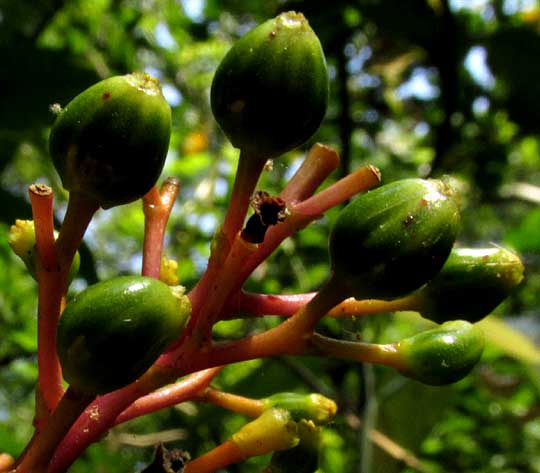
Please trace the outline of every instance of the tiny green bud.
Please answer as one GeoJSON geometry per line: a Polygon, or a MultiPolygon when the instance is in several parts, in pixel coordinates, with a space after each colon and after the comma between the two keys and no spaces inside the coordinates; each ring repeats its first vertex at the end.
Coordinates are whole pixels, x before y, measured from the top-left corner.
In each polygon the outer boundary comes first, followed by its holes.
{"type": "Polygon", "coordinates": [[[465,321],[451,321],[443,324],[439,327],[422,332],[394,344],[400,361],[394,365],[405,375],[429,385],[441,385],[453,383],[465,377],[480,360],[484,346],[484,339],[482,331],[477,327],[465,321]]]}
{"type": "Polygon", "coordinates": [[[58,324],[57,337],[57,349],[64,377],[79,392],[89,394],[102,394],[122,387],[136,380],[147,370],[168,345],[180,336],[191,311],[191,306],[181,287],[172,288],[160,281],[152,278],[139,276],[121,276],[89,287],[73,298],[67,305],[58,324]]]}
{"type": "MultiPolygon", "coordinates": [[[[33,220],[16,220],[16,224],[11,226],[8,238],[8,242],[14,253],[22,260],[33,278],[37,279],[36,271],[37,259],[35,228],[33,220]]],[[[80,265],[80,257],[79,252],[76,252],[68,275],[68,280],[71,281],[77,276],[80,265]]],[[[59,235],[55,230],[54,234],[55,240],[59,235]]]]}
{"type": "Polygon", "coordinates": [[[332,421],[337,412],[337,406],[334,401],[318,393],[303,394],[288,392],[284,392],[275,394],[263,400],[265,409],[276,407],[282,408],[288,410],[295,421],[299,421],[302,419],[312,420],[316,425],[323,425],[332,421]]]}
{"type": "Polygon", "coordinates": [[[340,213],[331,234],[329,247],[334,277],[342,287],[347,289],[347,295],[359,298],[389,299],[402,296],[420,287],[437,274],[447,258],[455,241],[459,224],[459,214],[452,189],[439,180],[405,179],[382,186],[357,197],[340,213]]]}
{"type": "Polygon", "coordinates": [[[218,67],[211,87],[211,105],[216,120],[234,146],[264,160],[274,158],[302,144],[314,134],[324,117],[327,105],[329,83],[325,58],[320,42],[303,15],[295,12],[286,12],[254,28],[234,44],[218,67]]]}
{"type": "Polygon", "coordinates": [[[243,427],[230,438],[238,447],[245,458],[261,455],[275,451],[284,450],[292,448],[298,444],[299,440],[296,423],[292,420],[291,415],[287,410],[279,408],[272,408],[265,411],[257,418],[243,427]]]}
{"type": "Polygon", "coordinates": [[[522,281],[524,268],[520,258],[513,253],[505,249],[497,247],[483,249],[475,249],[459,248],[453,250],[439,273],[427,284],[417,291],[417,295],[421,301],[419,312],[425,317],[439,323],[449,320],[460,319],[475,322],[490,314],[515,288],[522,281]]]}
{"type": "Polygon", "coordinates": [[[58,116],[51,130],[49,147],[53,162],[65,188],[71,192],[77,192],[107,208],[134,201],[148,192],[158,179],[166,158],[171,130],[171,110],[163,96],[157,80],[144,73],[135,73],[108,78],[90,87],[74,98],[58,116]]]}

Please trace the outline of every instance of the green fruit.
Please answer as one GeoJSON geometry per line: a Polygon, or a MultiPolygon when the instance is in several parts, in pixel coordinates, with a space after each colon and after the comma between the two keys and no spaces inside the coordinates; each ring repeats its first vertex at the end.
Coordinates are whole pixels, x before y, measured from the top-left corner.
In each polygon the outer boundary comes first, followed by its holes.
{"type": "Polygon", "coordinates": [[[102,394],[122,387],[136,380],[147,370],[167,346],[180,336],[191,310],[188,299],[159,280],[138,276],[122,276],[90,286],[68,303],[60,320],[57,333],[57,349],[64,377],[75,389],[87,394],[102,394]]]}
{"type": "Polygon", "coordinates": [[[399,356],[399,364],[398,369],[407,376],[430,385],[441,385],[448,384],[458,381],[468,374],[481,358],[484,346],[484,338],[481,330],[475,326],[465,321],[449,321],[436,328],[425,331],[394,344],[399,356]]]}
{"type": "Polygon", "coordinates": [[[515,288],[523,279],[523,265],[519,257],[509,251],[502,248],[493,247],[485,249],[454,249],[441,270],[428,284],[419,290],[417,294],[421,301],[420,313],[425,317],[439,323],[454,319],[464,319],[470,322],[475,322],[490,314],[515,288]]]}
{"type": "Polygon", "coordinates": [[[51,130],[49,147],[51,156],[65,188],[71,192],[78,192],[97,202],[105,209],[136,200],[148,192],[158,179],[165,161],[171,132],[171,111],[156,80],[144,73],[135,73],[122,76],[111,77],[92,86],[73,99],[57,118],[51,130]]]}
{"type": "Polygon", "coordinates": [[[335,279],[349,297],[385,299],[399,297],[420,287],[437,274],[447,258],[455,241],[459,224],[459,212],[452,190],[440,180],[405,179],[385,185],[356,198],[340,213],[331,234],[329,250],[335,279]]]}
{"type": "Polygon", "coordinates": [[[277,393],[262,400],[266,409],[276,407],[285,409],[290,412],[293,420],[298,421],[302,419],[306,419],[311,421],[318,425],[323,425],[332,421],[336,414],[337,410],[337,406],[334,401],[318,393],[303,394],[287,392],[277,393]]]}
{"type": "Polygon", "coordinates": [[[221,62],[214,77],[211,90],[211,106],[217,122],[235,147],[265,159],[274,158],[302,144],[314,134],[325,115],[328,99],[328,76],[325,57],[319,40],[301,13],[286,12],[256,27],[236,42],[221,62]]]}

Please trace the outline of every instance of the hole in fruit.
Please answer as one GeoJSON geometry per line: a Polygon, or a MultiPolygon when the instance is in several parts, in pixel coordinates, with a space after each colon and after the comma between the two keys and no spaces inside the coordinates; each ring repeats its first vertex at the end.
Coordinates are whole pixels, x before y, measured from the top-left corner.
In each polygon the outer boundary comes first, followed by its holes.
{"type": "Polygon", "coordinates": [[[285,201],[279,197],[275,196],[270,196],[267,192],[259,191],[252,197],[251,204],[255,213],[248,220],[241,236],[246,241],[252,243],[261,243],[264,239],[265,233],[269,226],[275,225],[284,221],[288,214],[285,201]]]}

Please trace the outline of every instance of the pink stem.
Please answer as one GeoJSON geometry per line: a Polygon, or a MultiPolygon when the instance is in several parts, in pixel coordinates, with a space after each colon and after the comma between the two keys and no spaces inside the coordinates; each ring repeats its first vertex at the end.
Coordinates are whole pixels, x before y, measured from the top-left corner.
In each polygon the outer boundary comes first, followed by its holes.
{"type": "Polygon", "coordinates": [[[159,193],[155,185],[143,198],[143,209],[145,217],[145,227],[143,253],[142,274],[159,280],[160,274],[163,242],[166,226],[175,200],[178,194],[180,183],[176,178],[169,177],[164,182],[159,193]]]}
{"type": "Polygon", "coordinates": [[[320,184],[339,166],[339,157],[336,151],[328,146],[316,142],[312,147],[300,167],[287,184],[280,194],[280,197],[289,204],[304,200],[312,195],[320,184]]]}
{"type": "MultiPolygon", "coordinates": [[[[223,318],[231,319],[237,316],[262,316],[266,315],[285,316],[291,316],[312,299],[316,293],[284,295],[254,294],[241,290],[230,298],[224,311],[223,318]]],[[[419,311],[422,306],[422,300],[415,293],[401,298],[388,301],[371,299],[359,300],[348,298],[330,310],[326,315],[330,317],[342,317],[371,315],[385,312],[408,311],[419,311]]]]}
{"type": "Polygon", "coordinates": [[[258,180],[266,162],[266,159],[260,157],[249,153],[245,151],[241,151],[230,200],[223,223],[223,233],[231,245],[237,234],[242,228],[249,206],[250,199],[255,189],[258,180]]]}
{"type": "Polygon", "coordinates": [[[255,294],[241,290],[230,298],[223,312],[231,317],[222,316],[225,318],[234,318],[235,315],[260,316],[266,315],[285,316],[291,316],[304,305],[312,299],[316,293],[285,295],[255,294]]]}
{"type": "Polygon", "coordinates": [[[280,245],[282,241],[310,223],[331,208],[359,193],[370,189],[380,184],[380,174],[377,168],[369,165],[357,170],[348,176],[340,180],[314,196],[289,208],[290,216],[282,223],[274,226],[269,229],[262,244],[260,244],[258,249],[246,262],[241,270],[240,280],[245,281],[258,265],[263,261],[280,245]]]}
{"type": "Polygon", "coordinates": [[[115,423],[116,425],[141,416],[190,400],[196,397],[199,392],[206,388],[215,377],[221,371],[222,367],[214,367],[190,375],[178,382],[141,397],[134,402],[117,417],[115,423]]]}

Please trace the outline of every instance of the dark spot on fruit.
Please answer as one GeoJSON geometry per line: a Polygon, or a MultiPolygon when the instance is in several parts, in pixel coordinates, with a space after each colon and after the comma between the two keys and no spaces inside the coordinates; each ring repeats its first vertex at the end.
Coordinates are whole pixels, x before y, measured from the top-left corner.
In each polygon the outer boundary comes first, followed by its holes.
{"type": "Polygon", "coordinates": [[[414,222],[414,216],[409,214],[410,215],[407,215],[403,222],[404,225],[407,226],[414,222]]]}
{"type": "Polygon", "coordinates": [[[111,92],[107,91],[103,93],[102,98],[103,101],[106,101],[110,99],[112,95],[111,92]]]}
{"type": "Polygon", "coordinates": [[[270,39],[274,39],[275,38],[277,33],[275,32],[277,31],[272,30],[274,31],[271,31],[269,35],[270,37],[270,39]]]}

